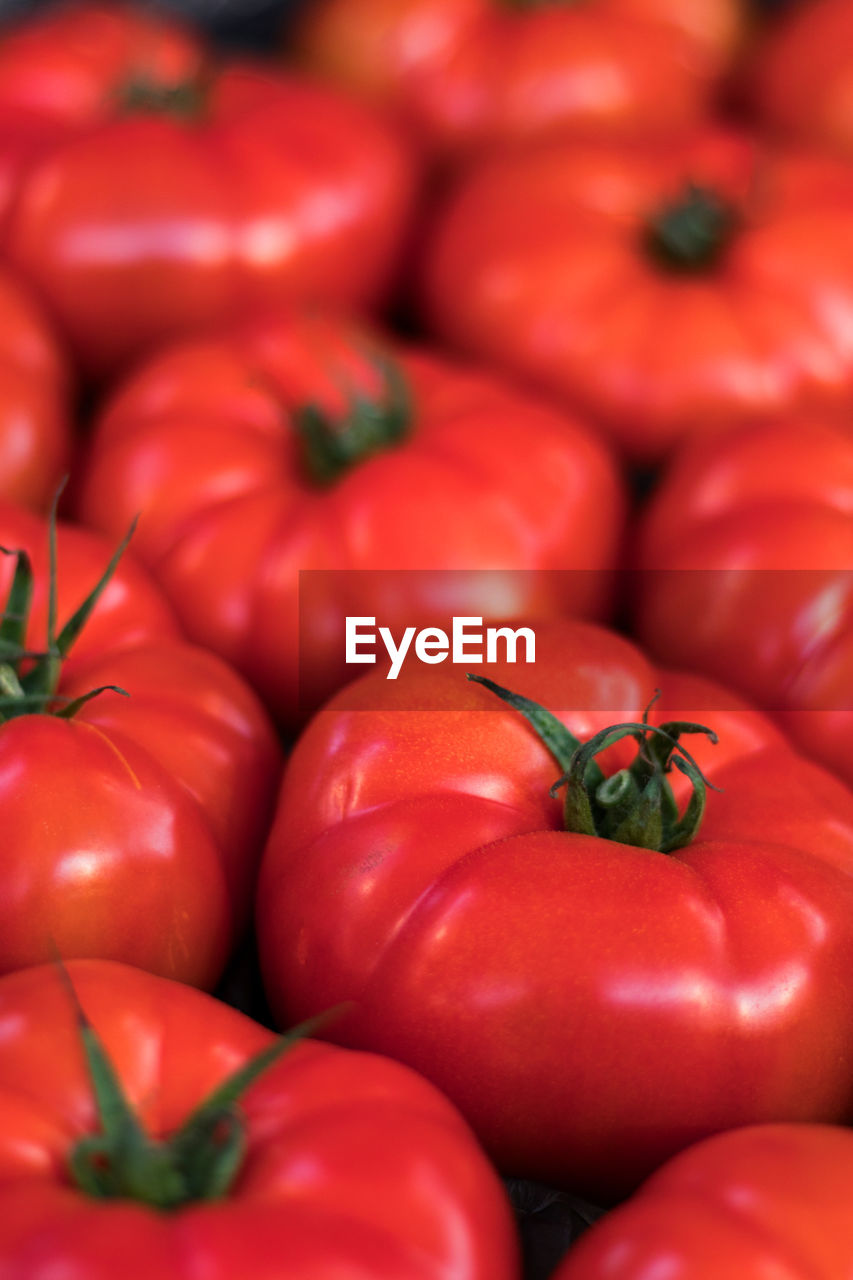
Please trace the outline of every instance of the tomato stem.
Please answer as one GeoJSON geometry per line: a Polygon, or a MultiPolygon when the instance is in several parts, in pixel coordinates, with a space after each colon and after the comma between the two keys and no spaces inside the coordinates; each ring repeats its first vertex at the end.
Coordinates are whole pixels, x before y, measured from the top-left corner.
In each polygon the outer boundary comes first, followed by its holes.
{"type": "Polygon", "coordinates": [[[333,419],[327,412],[315,405],[306,405],[295,413],[295,425],[301,439],[303,464],[310,479],[319,486],[327,486],[333,483],[345,472],[370,457],[400,443],[409,431],[411,424],[411,404],[407,384],[398,365],[388,358],[376,357],[373,362],[384,383],[385,395],[381,403],[369,398],[352,389],[347,390],[348,409],[340,419],[333,419]]]}
{"type": "Polygon", "coordinates": [[[35,713],[71,716],[93,697],[107,690],[128,695],[116,686],[102,686],[71,701],[59,697],[56,692],[61,674],[62,664],[111,579],[135,529],[136,519],[114,553],[101,577],[79,607],[57,633],[57,586],[58,574],[56,536],[58,500],[62,487],[53,500],[48,523],[49,560],[46,646],[42,651],[26,648],[25,641],[33,598],[34,575],[30,556],[22,549],[11,549],[0,546],[0,554],[14,557],[16,561],[12,582],[0,623],[0,724],[18,716],[35,713]]]}
{"type": "Polygon", "coordinates": [[[564,772],[549,790],[552,797],[565,786],[564,821],[565,830],[668,853],[686,845],[697,835],[705,810],[708,786],[716,790],[678,739],[683,734],[705,734],[713,744],[719,740],[711,728],[690,722],[675,721],[656,726],[648,723],[649,714],[660,693],[656,692],[640,722],[622,722],[605,728],[582,743],[550,712],[533,701],[512,692],[483,677],[469,674],[468,679],[483,685],[526,718],[564,772]],[[634,737],[639,751],[630,766],[606,777],[594,757],[625,737],[634,737]],[[666,775],[675,767],[692,782],[691,794],[683,813],[679,810],[666,775]]]}
{"type": "Polygon", "coordinates": [[[116,96],[119,111],[124,114],[147,114],[166,115],[188,122],[196,122],[204,116],[207,102],[207,87],[199,80],[190,80],[171,85],[160,84],[143,76],[137,76],[129,79],[119,87],[116,96]]]}
{"type": "Polygon", "coordinates": [[[73,1002],[102,1132],[79,1139],[69,1153],[69,1173],[76,1188],[96,1199],[130,1199],[167,1212],[193,1202],[216,1200],[226,1196],[241,1168],[247,1145],[246,1122],[238,1103],[252,1083],[297,1043],[327,1022],[331,1014],[322,1014],[304,1022],[276,1040],[231,1075],[193,1111],[179,1130],[168,1139],[156,1140],[147,1135],[125,1093],[117,1071],[81,1005],[68,973],[59,961],[60,972],[73,1002]]]}
{"type": "Polygon", "coordinates": [[[728,245],[736,226],[736,218],[733,208],[714,191],[689,181],[680,196],[674,201],[663,206],[649,221],[645,229],[645,239],[648,250],[657,261],[671,271],[688,273],[705,271],[715,265],[728,245]]]}

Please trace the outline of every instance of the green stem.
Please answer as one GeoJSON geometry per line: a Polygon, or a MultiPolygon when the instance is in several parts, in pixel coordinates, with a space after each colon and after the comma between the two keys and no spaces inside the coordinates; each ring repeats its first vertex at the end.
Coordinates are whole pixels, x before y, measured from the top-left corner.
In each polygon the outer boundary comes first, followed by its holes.
{"type": "Polygon", "coordinates": [[[327,486],[333,483],[344,473],[373,455],[395,446],[404,439],[410,429],[412,413],[408,387],[399,366],[388,358],[375,358],[374,364],[384,383],[384,395],[380,401],[375,401],[350,388],[346,389],[347,412],[337,420],[315,405],[308,405],[297,411],[294,420],[301,440],[303,465],[311,481],[318,486],[327,486]]]}
{"type": "Polygon", "coordinates": [[[69,1153],[69,1173],[76,1188],[96,1199],[129,1199],[166,1212],[191,1203],[225,1198],[241,1168],[247,1145],[246,1122],[239,1105],[248,1088],[292,1047],[326,1023],[338,1010],[309,1019],[279,1038],[235,1072],[192,1112],[181,1128],[168,1139],[156,1140],[147,1135],[126,1095],[120,1079],[95,1030],[81,1006],[70,978],[60,961],[60,971],[74,1005],[102,1132],[79,1139],[69,1153]]]}
{"type": "Polygon", "coordinates": [[[31,559],[25,550],[0,547],[0,553],[15,557],[16,563],[13,579],[0,622],[0,724],[20,716],[36,713],[72,716],[89,700],[108,689],[127,695],[115,686],[103,686],[71,700],[58,697],[57,691],[63,663],[109,583],[137,525],[135,520],[114,553],[101,577],[78,608],[57,633],[57,510],[60,488],[51,507],[48,524],[49,555],[46,646],[42,651],[26,648],[26,638],[33,599],[34,577],[31,559]]]}
{"type": "Polygon", "coordinates": [[[649,221],[645,230],[645,239],[648,251],[661,264],[671,271],[687,273],[700,273],[713,267],[725,251],[736,229],[736,218],[733,208],[712,189],[689,182],[678,199],[660,209],[649,221]]]}
{"type": "Polygon", "coordinates": [[[116,95],[118,111],[122,114],[165,115],[190,123],[200,121],[204,116],[207,108],[208,88],[199,80],[188,81],[172,85],[160,84],[143,76],[133,77],[121,85],[116,95]]]}
{"type": "Polygon", "coordinates": [[[625,722],[606,727],[582,744],[554,715],[538,704],[508,690],[483,677],[468,674],[468,679],[483,685],[525,717],[564,772],[551,789],[552,797],[565,786],[564,820],[565,830],[668,853],[688,844],[698,832],[704,814],[708,787],[718,789],[706,780],[696,762],[679,740],[682,734],[705,734],[713,744],[719,740],[711,728],[690,722],[672,721],[656,727],[647,721],[658,692],[647,708],[641,722],[625,722]],[[634,737],[638,750],[632,765],[606,777],[594,757],[625,737],[634,737]],[[679,811],[667,775],[674,766],[692,782],[691,794],[683,813],[679,811]]]}

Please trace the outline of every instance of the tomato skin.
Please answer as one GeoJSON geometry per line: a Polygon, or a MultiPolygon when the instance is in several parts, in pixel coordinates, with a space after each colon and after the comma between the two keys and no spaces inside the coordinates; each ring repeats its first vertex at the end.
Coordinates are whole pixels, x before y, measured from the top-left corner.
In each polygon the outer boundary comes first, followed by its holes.
{"type": "MultiPolygon", "coordinates": [[[[70,721],[43,714],[25,714],[0,725],[0,793],[4,810],[3,894],[0,903],[0,973],[51,958],[93,955],[122,960],[207,988],[217,981],[250,905],[258,856],[267,831],[281,753],[268,717],[250,690],[221,660],[183,642],[168,605],[145,572],[128,557],[123,559],[64,667],[57,693],[71,700],[104,685],[118,684],[130,697],[107,691],[84,705],[70,721]]],[[[100,578],[113,547],[98,535],[64,525],[58,532],[58,616],[63,623],[100,578]]],[[[37,579],[27,643],[33,648],[44,646],[46,589],[45,522],[9,506],[0,508],[0,545],[30,550],[37,579]]],[[[0,589],[7,589],[13,565],[3,556],[0,589]]]]}
{"type": "Polygon", "coordinates": [[[455,366],[425,351],[403,351],[350,322],[303,313],[246,327],[227,338],[175,346],[117,389],[98,425],[78,487],[78,513],[86,523],[115,535],[137,511],[142,513],[134,547],[166,588],[190,637],[224,655],[258,688],[282,720],[296,721],[346,679],[342,632],[319,625],[326,616],[373,615],[391,627],[414,623],[450,592],[441,571],[526,570],[515,579],[516,604],[499,606],[514,613],[601,612],[606,606],[606,574],[616,559],[625,504],[621,480],[609,453],[582,425],[494,380],[455,366]],[[346,410],[346,386],[380,397],[384,393],[374,361],[393,357],[408,383],[414,421],[408,439],[355,465],[325,489],[310,481],[301,458],[295,414],[310,403],[334,417],[346,410]],[[298,585],[301,570],[329,570],[309,601],[310,584],[298,585]],[[300,649],[299,599],[306,631],[300,649]],[[405,570],[436,570],[435,580],[405,570]],[[550,570],[592,571],[549,575],[550,570]]]}
{"type": "Polygon", "coordinates": [[[95,126],[115,111],[116,91],[131,77],[159,87],[178,86],[201,71],[207,54],[195,33],[172,17],[118,3],[77,1],[60,5],[5,27],[0,42],[0,115],[19,115],[55,123],[58,128],[70,130],[95,126]]]}
{"type": "Polygon", "coordinates": [[[764,125],[782,137],[826,147],[848,158],[853,154],[853,75],[851,71],[850,54],[853,47],[853,15],[844,0],[812,0],[807,6],[793,6],[770,30],[757,47],[756,55],[748,69],[747,90],[764,125]]]}
{"type": "Polygon", "coordinates": [[[35,299],[11,275],[0,273],[0,459],[0,500],[8,500],[35,509],[46,510],[70,464],[72,440],[70,369],[54,334],[35,299]]]}
{"type": "Polygon", "coordinates": [[[554,1274],[553,1280],[638,1280],[664,1273],[673,1280],[711,1280],[725,1273],[741,1276],[784,1276],[786,1280],[806,1280],[814,1276],[847,1276],[853,1266],[848,1187],[853,1176],[853,1138],[847,1129],[817,1125],[772,1125],[747,1128],[713,1137],[685,1152],[655,1174],[628,1203],[607,1215],[580,1239],[554,1274]]]}
{"type": "MultiPolygon", "coordinates": [[[[101,91],[108,104],[88,120],[45,121],[24,103],[7,108],[8,129],[14,131],[19,118],[32,136],[32,153],[16,142],[8,164],[21,170],[5,181],[13,193],[2,239],[5,254],[42,295],[88,375],[103,376],[165,339],[293,301],[322,301],[350,308],[374,307],[386,300],[416,191],[415,161],[399,137],[365,106],[307,80],[236,63],[203,75],[191,62],[184,79],[203,95],[195,115],[121,108],[120,92],[139,73],[127,48],[109,60],[101,91]]],[[[46,55],[43,48],[35,60],[37,71],[46,55]]],[[[153,80],[161,85],[166,72],[161,68],[153,80]]],[[[0,152],[5,119],[0,109],[0,152]]]]}
{"type": "Polygon", "coordinates": [[[3,901],[0,971],[7,972],[43,961],[54,946],[62,956],[99,955],[118,957],[158,973],[181,973],[190,983],[212,986],[226,961],[232,914],[213,834],[199,827],[198,812],[167,775],[116,733],[108,738],[83,720],[68,722],[34,714],[10,722],[0,731],[0,794],[10,849],[19,850],[7,872],[3,901]]]}
{"type": "Polygon", "coordinates": [[[637,720],[656,686],[664,691],[654,722],[684,716],[714,726],[719,703],[722,747],[699,740],[686,744],[723,794],[710,794],[707,824],[695,842],[670,857],[561,831],[559,803],[547,795],[559,769],[522,719],[456,672],[436,668],[418,677],[416,710],[406,710],[406,692],[370,675],[343,690],[308,726],[289,761],[259,883],[257,922],[263,973],[273,1009],[285,1020],[348,998],[356,1010],[327,1033],[336,1040],[385,1052],[421,1070],[456,1101],[504,1173],[571,1185],[596,1199],[618,1196],[676,1151],[711,1132],[763,1119],[848,1119],[852,1104],[853,1021],[844,991],[853,945],[853,795],[818,768],[799,759],[768,721],[711,685],[683,675],[673,685],[624,639],[586,624],[565,622],[537,627],[537,664],[486,668],[494,680],[551,707],[580,737],[623,719],[637,720]]]}
{"type": "Polygon", "coordinates": [[[714,84],[740,39],[744,16],[736,0],[703,0],[688,6],[657,0],[601,0],[582,6],[551,4],[523,7],[486,0],[328,0],[311,6],[297,33],[297,52],[307,66],[397,113],[431,151],[456,156],[478,149],[538,139],[558,132],[601,142],[673,134],[692,126],[702,116],[714,84]]]}
{"type": "Polygon", "coordinates": [[[61,141],[99,125],[114,115],[120,90],[130,79],[165,88],[179,85],[201,74],[207,54],[194,34],[176,21],[118,3],[89,3],[83,0],[51,7],[5,27],[0,38],[0,222],[5,220],[28,164],[61,141]]]}
{"type": "Polygon", "coordinates": [[[772,418],[819,405],[838,408],[849,403],[852,374],[847,334],[853,309],[853,257],[845,230],[853,187],[848,166],[815,154],[778,152],[742,135],[714,129],[668,147],[595,149],[560,143],[483,163],[460,182],[439,214],[426,255],[422,292],[425,316],[436,332],[462,352],[504,367],[598,421],[629,459],[647,463],[662,460],[684,439],[715,433],[734,423],[772,418]],[[737,221],[719,260],[694,271],[675,271],[660,264],[644,242],[649,219],[683,194],[688,181],[710,189],[732,205],[737,221]]]}
{"type": "MultiPolygon", "coordinates": [[[[72,1003],[55,967],[42,966],[0,981],[0,1117],[0,1272],[21,1278],[61,1267],[92,1280],[123,1274],[178,1280],[199,1274],[230,1280],[252,1275],[260,1280],[300,1280],[334,1274],[381,1280],[514,1280],[518,1273],[510,1213],[502,1189],[464,1123],[434,1088],[398,1064],[308,1041],[298,1044],[259,1078],[242,1099],[248,1138],[246,1159],[232,1191],[223,1202],[191,1205],[166,1215],[127,1201],[98,1202],[69,1187],[65,1166],[73,1140],[99,1129],[72,1003]]],[[[67,965],[79,1000],[111,1057],[129,1098],[149,1133],[158,1138],[172,1133],[216,1086],[274,1038],[235,1010],[178,984],[108,961],[83,961],[67,965]]]]}
{"type": "Polygon", "coordinates": [[[644,514],[638,534],[637,629],[646,644],[663,659],[725,678],[778,717],[802,748],[853,785],[853,494],[853,443],[846,423],[805,416],[729,432],[718,439],[687,446],[675,459],[644,514]]]}

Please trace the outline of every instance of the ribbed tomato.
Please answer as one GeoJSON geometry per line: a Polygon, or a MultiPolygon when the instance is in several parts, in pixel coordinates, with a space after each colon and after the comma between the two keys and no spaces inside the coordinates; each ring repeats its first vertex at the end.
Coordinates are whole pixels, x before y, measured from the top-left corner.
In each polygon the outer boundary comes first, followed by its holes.
{"type": "Polygon", "coordinates": [[[23,285],[4,271],[0,272],[0,500],[9,500],[34,509],[46,509],[71,461],[72,431],[71,378],[67,360],[41,308],[23,285]]]}
{"type": "Polygon", "coordinates": [[[297,38],[298,52],[307,65],[395,111],[430,149],[451,154],[562,133],[597,140],[623,140],[675,134],[697,123],[707,106],[712,90],[740,40],[745,14],[738,0],[530,0],[320,0],[307,7],[297,38]]]}
{"type": "Polygon", "coordinates": [[[777,152],[743,136],[715,131],[698,135],[688,143],[653,149],[596,149],[557,144],[487,163],[462,182],[439,218],[425,271],[425,305],[434,329],[461,350],[500,365],[595,417],[631,459],[650,462],[667,455],[682,439],[719,430],[735,421],[764,419],[817,403],[848,406],[853,398],[853,240],[849,235],[853,169],[812,154],[777,152]]]}
{"type": "Polygon", "coordinates": [[[106,961],[77,961],[63,975],[56,966],[34,968],[0,980],[0,1275],[18,1280],[59,1275],[101,1280],[310,1280],[331,1276],[362,1280],[514,1280],[518,1273],[511,1217],[502,1189],[467,1127],[437,1090],[398,1064],[306,1040],[289,1045],[232,1009],[181,984],[106,961]]]}
{"type": "Polygon", "coordinates": [[[717,1280],[722,1275],[812,1280],[816,1277],[840,1278],[853,1272],[853,1229],[850,1211],[849,1180],[853,1178],[853,1133],[839,1127],[811,1125],[772,1125],[749,1127],[711,1138],[677,1157],[657,1174],[629,1202],[604,1218],[574,1247],[552,1280],[645,1280],[664,1275],[673,1280],[717,1280]]]}
{"type": "MultiPolygon", "coordinates": [[[[22,167],[2,237],[3,253],[39,288],[88,373],[107,373],[167,336],[189,332],[283,302],[321,300],[348,307],[377,306],[389,290],[413,200],[415,178],[413,158],[396,134],[367,108],[331,89],[257,65],[191,66],[177,84],[173,65],[151,77],[137,68],[132,36],[110,59],[112,80],[101,86],[110,107],[76,130],[64,123],[61,137],[39,146],[22,167]]],[[[59,19],[22,49],[45,82],[50,40],[62,44],[66,25],[59,19]]],[[[87,23],[93,19],[96,45],[102,38],[102,13],[84,8],[77,16],[72,47],[86,40],[87,23]]],[[[56,56],[69,76],[78,62],[64,53],[56,56]]],[[[16,113],[8,106],[0,117],[16,127],[16,113]]],[[[34,118],[28,105],[20,116],[26,130],[34,118]]],[[[53,92],[63,93],[61,75],[53,92]]]]}
{"type": "Polygon", "coordinates": [[[100,420],[79,487],[78,513],[85,522],[116,535],[141,511],[135,547],[167,590],[190,636],[227,657],[250,679],[282,717],[293,721],[345,680],[343,616],[363,614],[395,628],[463,612],[497,616],[600,612],[620,539],[624,501],[620,479],[608,452],[583,425],[496,380],[456,366],[426,351],[406,350],[349,322],[304,313],[246,328],[228,338],[174,347],[117,389],[100,420]],[[494,600],[489,575],[482,570],[521,570],[494,600]]]}
{"type": "Polygon", "coordinates": [[[103,537],[68,525],[58,530],[58,598],[51,618],[46,522],[4,505],[0,509],[0,589],[9,592],[3,615],[0,705],[0,806],[3,812],[3,892],[0,896],[0,973],[62,955],[114,958],[203,987],[215,984],[246,916],[278,776],[281,752],[265,712],[244,682],[217,657],[184,642],[168,605],[144,569],[123,558],[76,639],[79,619],[66,631],[66,624],[101,579],[113,548],[103,537]]]}
{"type": "Polygon", "coordinates": [[[0,35],[0,220],[5,218],[26,167],[35,157],[55,143],[87,131],[114,117],[128,83],[167,93],[202,73],[208,54],[197,37],[175,19],[146,8],[96,0],[75,0],[30,13],[5,25],[0,35]]]}
{"type": "Polygon", "coordinates": [[[549,748],[518,710],[464,679],[465,667],[416,668],[408,679],[368,675],[340,692],[311,722],[290,757],[259,883],[257,916],[262,965],[272,1005],[284,1022],[348,999],[354,1008],[322,1035],[399,1058],[431,1078],[458,1104],[505,1173],[571,1185],[594,1199],[619,1195],[676,1151],[715,1131],[764,1120],[848,1120],[853,1118],[853,1006],[848,996],[853,950],[853,795],[838,779],[796,754],[769,720],[700,678],[656,669],[623,637],[588,624],[567,621],[538,626],[535,664],[470,667],[532,700],[549,748]],[[705,791],[700,775],[673,743],[678,737],[719,792],[705,791]],[[569,775],[564,811],[548,790],[560,774],[569,775]],[[563,726],[583,741],[627,720],[624,727],[581,750],[563,726]],[[654,730],[642,724],[643,710],[659,687],[663,696],[649,714],[654,730]],[[636,736],[640,750],[633,762],[623,752],[636,736]],[[591,757],[607,745],[601,776],[591,757]]]}
{"type": "Polygon", "coordinates": [[[847,0],[808,0],[808,3],[794,4],[759,44],[755,59],[748,68],[749,80],[747,90],[765,125],[784,137],[828,147],[849,158],[853,156],[853,9],[847,0]]]}
{"type": "Polygon", "coordinates": [[[687,447],[677,456],[644,514],[638,541],[637,626],[645,642],[665,661],[678,663],[726,680],[776,714],[804,749],[853,785],[853,441],[848,424],[808,417],[741,429],[687,447]]]}

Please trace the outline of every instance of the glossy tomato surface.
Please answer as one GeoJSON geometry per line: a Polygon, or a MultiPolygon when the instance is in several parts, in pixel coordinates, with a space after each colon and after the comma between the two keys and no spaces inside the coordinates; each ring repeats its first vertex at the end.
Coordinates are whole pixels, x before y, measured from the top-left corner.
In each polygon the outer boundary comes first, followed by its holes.
{"type": "Polygon", "coordinates": [[[72,433],[71,377],[67,359],[41,307],[26,288],[3,270],[0,274],[0,500],[9,500],[34,509],[46,509],[71,463],[72,433]]]}
{"type": "Polygon", "coordinates": [[[349,307],[373,307],[386,297],[414,195],[414,164],[400,138],[366,107],[304,78],[233,62],[217,70],[204,61],[201,50],[156,21],[85,5],[23,28],[0,49],[0,156],[6,134],[10,135],[7,214],[2,239],[5,254],[42,294],[89,375],[103,375],[163,339],[287,301],[320,299],[349,307]]]}
{"type": "MultiPolygon", "coordinates": [[[[61,955],[117,958],[202,987],[215,984],[246,915],[278,775],[280,750],[262,706],[241,679],[217,657],[184,642],[167,603],[145,571],[128,555],[120,564],[64,666],[53,705],[56,710],[95,689],[116,685],[129,696],[107,689],[68,717],[20,711],[0,725],[0,803],[4,812],[3,893],[0,897],[0,971],[5,972],[61,955]]],[[[68,525],[59,529],[58,619],[63,624],[98,581],[114,548],[100,536],[68,525]]],[[[0,509],[0,545],[27,549],[34,566],[35,590],[27,643],[34,653],[45,649],[47,612],[47,528],[44,521],[6,505],[0,509]]],[[[9,590],[15,561],[7,554],[0,562],[0,590],[9,590]]]]}
{"type": "Polygon", "coordinates": [[[307,65],[394,111],[431,150],[454,155],[561,133],[590,140],[622,140],[675,134],[696,123],[706,108],[716,81],[739,43],[745,14],[738,0],[592,0],[585,3],[513,3],[509,0],[320,0],[307,6],[297,38],[298,53],[307,65]]]}
{"type": "MultiPolygon", "coordinates": [[[[224,1200],[189,1203],[167,1214],[126,1199],[98,1200],[75,1189],[68,1161],[78,1139],[101,1132],[72,998],[56,967],[44,965],[0,980],[0,1268],[11,1277],[61,1274],[89,1279],[188,1280],[203,1275],[215,1280],[311,1280],[332,1275],[364,1280],[513,1280],[517,1273],[510,1215],[500,1186],[465,1124],[434,1088],[396,1063],[307,1041],[295,1045],[254,1082],[239,1102],[247,1143],[236,1179],[224,1200]]],[[[70,962],[67,970],[83,1011],[93,1025],[147,1134],[158,1140],[172,1135],[213,1090],[274,1040],[269,1032],[232,1009],[183,986],[116,963],[70,962]]]]}
{"type": "MultiPolygon", "coordinates": [[[[285,1021],[351,999],[355,1010],[327,1031],[331,1038],[395,1055],[430,1077],[458,1104],[505,1173],[569,1185],[597,1202],[624,1192],[676,1151],[715,1131],[766,1119],[849,1119],[853,1102],[853,1018],[847,992],[853,942],[853,794],[830,774],[796,755],[771,722],[713,684],[654,668],[626,639],[584,622],[537,626],[536,663],[472,668],[549,708],[582,739],[610,724],[638,720],[657,687],[663,698],[651,709],[655,723],[686,719],[717,729],[717,747],[700,735],[684,742],[714,786],[698,838],[672,855],[562,830],[561,805],[548,791],[562,771],[522,717],[464,678],[464,667],[421,668],[406,681],[367,676],[342,691],[309,724],[289,761],[260,879],[257,915],[263,972],[273,1007],[285,1021]]],[[[608,768],[625,763],[617,747],[608,768]]]]}
{"type": "Polygon", "coordinates": [[[0,29],[0,220],[5,219],[26,167],[53,144],[92,128],[115,115],[127,83],[163,90],[175,89],[201,73],[207,55],[198,39],[178,22],[137,6],[80,0],[28,13],[0,29]]]}
{"type": "Polygon", "coordinates": [[[406,350],[351,323],[305,313],[249,327],[223,340],[175,346],[117,389],[100,420],[79,486],[78,512],[83,521],[116,535],[136,512],[142,513],[134,547],[166,588],[190,636],[225,656],[248,677],[283,719],[295,720],[343,682],[343,615],[372,616],[396,628],[461,612],[493,616],[600,612],[606,595],[605,573],[616,561],[624,507],[622,485],[609,453],[583,424],[495,381],[425,351],[406,350]],[[402,393],[401,433],[330,478],[313,474],[303,419],[306,408],[324,414],[334,443],[366,401],[382,419],[402,393]],[[518,571],[496,595],[486,570],[518,571]]]}
{"type": "Polygon", "coordinates": [[[846,0],[810,0],[804,4],[794,4],[758,46],[754,62],[749,67],[748,91],[765,125],[782,136],[829,148],[849,158],[853,155],[853,11],[846,0]]]}
{"type": "Polygon", "coordinates": [[[742,135],[713,130],[671,147],[593,149],[558,143],[484,164],[459,184],[438,219],[424,272],[425,313],[438,334],[466,353],[502,366],[595,418],[631,460],[649,463],[663,459],[682,439],[715,432],[734,422],[761,419],[815,404],[849,406],[853,385],[849,332],[853,319],[853,243],[848,234],[853,185],[850,167],[817,155],[776,151],[742,135]]]}
{"type": "Polygon", "coordinates": [[[746,1128],[714,1137],[685,1152],[657,1173],[632,1200],[603,1219],[572,1249],[552,1280],[648,1280],[664,1274],[671,1280],[714,1280],[725,1274],[741,1277],[777,1276],[790,1280],[844,1277],[853,1272],[853,1233],[848,1192],[853,1172],[853,1134],[846,1128],[814,1125],[769,1125],[746,1128]]]}
{"type": "Polygon", "coordinates": [[[661,658],[724,678],[777,715],[804,749],[853,785],[853,436],[846,422],[803,417],[743,429],[685,448],[673,463],[644,514],[638,540],[637,627],[644,640],[661,658]]]}

